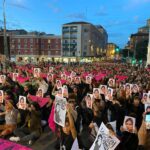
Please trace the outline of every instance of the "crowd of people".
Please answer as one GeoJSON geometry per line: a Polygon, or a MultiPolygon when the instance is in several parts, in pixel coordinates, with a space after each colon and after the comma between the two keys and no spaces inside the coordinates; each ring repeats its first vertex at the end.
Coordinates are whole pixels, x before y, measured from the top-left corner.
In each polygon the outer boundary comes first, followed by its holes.
{"type": "Polygon", "coordinates": [[[42,62],[37,64],[16,65],[15,63],[9,63],[9,66],[3,68],[1,65],[0,78],[0,137],[8,139],[15,142],[32,145],[41,135],[45,126],[48,125],[57,138],[55,149],[70,150],[73,146],[75,141],[77,141],[79,149],[88,150],[96,150],[100,149],[108,150],[112,143],[109,137],[104,136],[106,130],[100,132],[100,127],[105,126],[108,130],[107,134],[114,137],[119,141],[117,145],[114,143],[116,150],[146,150],[150,149],[149,138],[150,140],[150,69],[139,66],[130,66],[129,64],[105,63],[96,62],[81,64],[76,64],[50,63],[42,62]],[[98,135],[99,132],[103,133],[98,135]]]}

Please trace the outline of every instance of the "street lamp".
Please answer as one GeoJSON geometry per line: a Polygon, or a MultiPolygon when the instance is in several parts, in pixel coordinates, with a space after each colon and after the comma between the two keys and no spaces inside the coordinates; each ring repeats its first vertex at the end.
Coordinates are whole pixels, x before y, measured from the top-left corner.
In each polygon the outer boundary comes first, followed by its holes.
{"type": "Polygon", "coordinates": [[[7,41],[6,28],[6,19],[5,10],[5,6],[6,0],[3,0],[3,12],[4,26],[4,31],[3,29],[4,33],[4,55],[7,56],[5,57],[9,59],[8,45],[7,41]]]}

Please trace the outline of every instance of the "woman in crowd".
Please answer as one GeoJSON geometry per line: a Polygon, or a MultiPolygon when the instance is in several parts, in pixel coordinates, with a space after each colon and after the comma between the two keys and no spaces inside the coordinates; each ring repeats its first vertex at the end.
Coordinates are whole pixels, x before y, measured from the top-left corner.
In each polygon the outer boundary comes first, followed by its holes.
{"type": "Polygon", "coordinates": [[[28,114],[26,118],[26,120],[23,126],[19,128],[18,128],[14,131],[14,135],[17,137],[11,137],[10,140],[13,141],[20,142],[18,141],[25,143],[32,144],[32,142],[38,138],[39,138],[42,132],[41,121],[41,114],[39,110],[40,110],[39,105],[35,102],[33,102],[33,104],[32,102],[30,106],[29,104],[28,110],[28,114]]]}
{"type": "Polygon", "coordinates": [[[6,101],[5,104],[5,111],[0,113],[0,117],[1,115],[5,115],[5,123],[4,125],[0,125],[0,137],[5,137],[5,136],[10,134],[15,130],[17,126],[18,112],[14,107],[11,101],[6,101]]]}

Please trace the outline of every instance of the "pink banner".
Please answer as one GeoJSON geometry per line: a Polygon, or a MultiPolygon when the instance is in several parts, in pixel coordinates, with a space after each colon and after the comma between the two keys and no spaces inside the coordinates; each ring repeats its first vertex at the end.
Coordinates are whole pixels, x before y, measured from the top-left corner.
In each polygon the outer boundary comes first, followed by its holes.
{"type": "Polygon", "coordinates": [[[54,120],[54,104],[53,104],[50,115],[48,120],[49,126],[53,132],[55,132],[56,126],[54,120]]]}
{"type": "Polygon", "coordinates": [[[64,84],[66,83],[66,80],[61,80],[61,83],[64,84]]]}
{"type": "Polygon", "coordinates": [[[6,140],[0,139],[0,150],[32,150],[32,149],[18,144],[11,142],[6,140]]]}
{"type": "Polygon", "coordinates": [[[19,76],[18,78],[17,76],[17,80],[19,83],[23,83],[27,81],[28,79],[29,81],[29,77],[23,77],[19,76]]]}
{"type": "Polygon", "coordinates": [[[44,98],[32,95],[29,95],[29,99],[33,101],[38,103],[40,107],[42,107],[46,105],[49,101],[49,98],[44,98]]]}

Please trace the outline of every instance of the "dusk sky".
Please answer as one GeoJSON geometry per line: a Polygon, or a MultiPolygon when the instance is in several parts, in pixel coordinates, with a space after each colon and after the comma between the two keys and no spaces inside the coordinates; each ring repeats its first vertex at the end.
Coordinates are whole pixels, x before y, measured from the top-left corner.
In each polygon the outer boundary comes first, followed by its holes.
{"type": "MultiPolygon", "coordinates": [[[[6,0],[7,28],[12,29],[26,29],[27,31],[31,31],[36,30],[41,32],[45,32],[51,34],[61,35],[61,28],[63,24],[74,21],[84,21],[89,22],[95,25],[102,25],[106,30],[108,34],[109,38],[109,42],[113,42],[120,46],[120,47],[124,47],[131,33],[136,33],[139,27],[146,25],[146,21],[150,16],[150,0],[6,0]]],[[[0,26],[3,26],[2,7],[3,0],[0,0],[0,26]]]]}

